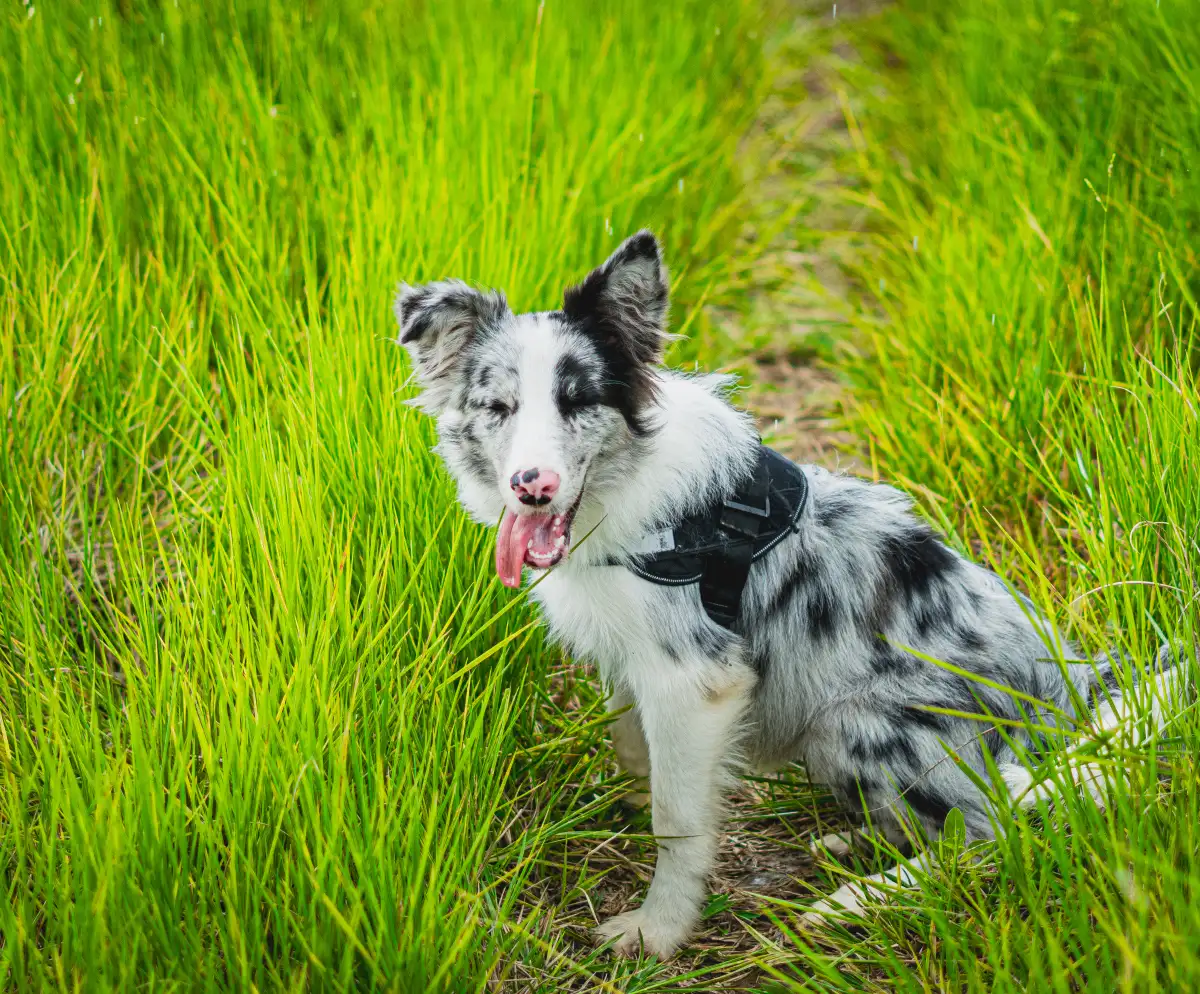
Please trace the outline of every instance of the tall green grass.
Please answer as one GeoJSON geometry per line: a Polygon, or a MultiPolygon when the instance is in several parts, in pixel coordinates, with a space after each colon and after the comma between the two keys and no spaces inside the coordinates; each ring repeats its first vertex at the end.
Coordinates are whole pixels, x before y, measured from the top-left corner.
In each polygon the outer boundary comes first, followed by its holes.
{"type": "MultiPolygon", "coordinates": [[[[521,894],[533,868],[604,792],[586,749],[586,731],[545,722],[547,653],[527,608],[490,577],[487,533],[466,523],[429,448],[431,427],[409,407],[389,308],[395,282],[453,275],[504,287],[516,308],[545,307],[637,225],[652,225],[664,238],[675,275],[676,329],[691,325],[702,300],[730,298],[747,262],[721,253],[739,210],[732,156],[761,84],[759,13],[752,4],[514,3],[132,4],[10,4],[0,20],[0,573],[0,986],[12,990],[479,990],[523,964],[523,984],[554,991],[559,953],[521,894]]],[[[693,355],[718,347],[706,332],[693,355]]]]}
{"type": "MultiPolygon", "coordinates": [[[[1098,4],[1033,0],[910,0],[846,31],[868,62],[847,69],[846,85],[875,94],[851,123],[857,151],[846,166],[875,221],[874,248],[857,272],[865,296],[856,320],[862,349],[843,360],[854,385],[855,417],[880,475],[909,485],[953,536],[1027,589],[1089,649],[1114,645],[1145,661],[1165,637],[1195,647],[1200,599],[1200,388],[1197,384],[1200,190],[1200,26],[1193,4],[1169,0],[1098,4]]],[[[804,934],[783,914],[790,940],[772,970],[787,990],[1184,991],[1200,988],[1197,928],[1200,721],[1192,694],[1156,742],[1141,747],[1122,736],[1105,738],[1097,753],[1117,776],[1108,812],[1074,798],[1015,819],[1015,827],[973,867],[950,858],[925,889],[856,931],[838,927],[822,941],[804,934]]]]}
{"type": "MultiPolygon", "coordinates": [[[[654,968],[569,963],[572,946],[536,899],[558,888],[591,901],[562,854],[607,797],[593,706],[569,716],[532,614],[489,576],[487,532],[465,523],[429,446],[430,426],[410,408],[388,308],[395,281],[457,275],[505,287],[515,307],[544,307],[630,230],[649,223],[665,237],[675,278],[675,329],[693,333],[676,357],[713,363],[732,356],[699,305],[736,302],[755,260],[730,248],[744,212],[734,155],[761,93],[763,15],[754,4],[419,3],[217,7],[176,0],[156,5],[12,5],[0,18],[0,688],[0,984],[7,989],[338,990],[669,989],[680,984],[654,968]]],[[[867,101],[845,171],[876,220],[876,246],[862,266],[856,352],[840,352],[877,473],[913,487],[950,532],[1029,590],[1090,647],[1113,643],[1143,657],[1165,636],[1195,642],[1200,478],[1196,344],[1200,30],[1185,0],[1085,4],[1076,0],[914,0],[841,30],[873,58],[845,78],[867,101]]],[[[1030,814],[976,866],[947,865],[907,906],[817,941],[779,909],[786,942],[764,941],[763,964],[786,990],[1186,990],[1197,986],[1197,717],[1191,710],[1148,749],[1116,737],[1099,752],[1125,776],[1107,813],[1080,802],[1030,814]]],[[[720,986],[716,971],[688,983],[720,986]]]]}

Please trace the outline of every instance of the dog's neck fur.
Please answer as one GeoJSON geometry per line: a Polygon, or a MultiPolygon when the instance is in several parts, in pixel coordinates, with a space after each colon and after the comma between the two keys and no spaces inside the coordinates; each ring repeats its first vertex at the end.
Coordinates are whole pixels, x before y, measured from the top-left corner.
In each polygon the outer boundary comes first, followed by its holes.
{"type": "Polygon", "coordinates": [[[597,471],[597,478],[589,483],[574,529],[578,538],[593,533],[572,552],[572,559],[582,566],[618,555],[641,540],[647,531],[673,523],[669,518],[689,514],[728,495],[753,468],[759,439],[751,416],[732,407],[723,396],[732,380],[720,375],[690,376],[661,368],[656,375],[656,398],[648,419],[654,430],[644,438],[633,439],[621,456],[597,471]]]}

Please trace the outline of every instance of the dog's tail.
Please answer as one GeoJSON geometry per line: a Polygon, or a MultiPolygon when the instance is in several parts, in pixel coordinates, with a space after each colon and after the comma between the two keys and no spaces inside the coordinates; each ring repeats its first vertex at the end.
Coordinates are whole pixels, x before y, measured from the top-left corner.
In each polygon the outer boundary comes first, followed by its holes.
{"type": "Polygon", "coordinates": [[[1117,735],[1123,745],[1136,747],[1157,738],[1188,704],[1194,682],[1192,672],[1195,660],[1185,658],[1177,648],[1167,644],[1160,648],[1155,664],[1147,675],[1137,674],[1132,686],[1122,688],[1118,679],[1120,656],[1114,652],[1098,662],[1093,690],[1096,694],[1084,737],[1059,755],[1040,773],[1020,763],[1002,764],[999,770],[1011,798],[1018,807],[1029,808],[1044,800],[1052,800],[1073,786],[1087,791],[1095,803],[1103,808],[1113,781],[1115,763],[1090,759],[1097,754],[1099,742],[1117,735]]]}

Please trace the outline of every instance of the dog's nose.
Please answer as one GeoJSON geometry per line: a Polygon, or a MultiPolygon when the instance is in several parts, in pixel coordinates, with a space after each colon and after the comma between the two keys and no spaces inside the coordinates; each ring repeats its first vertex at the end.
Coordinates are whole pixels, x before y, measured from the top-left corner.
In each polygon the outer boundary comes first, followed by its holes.
{"type": "Polygon", "coordinates": [[[510,485],[522,503],[529,505],[544,505],[549,503],[559,489],[561,480],[559,474],[551,470],[540,470],[536,467],[515,472],[510,479],[510,485]]]}

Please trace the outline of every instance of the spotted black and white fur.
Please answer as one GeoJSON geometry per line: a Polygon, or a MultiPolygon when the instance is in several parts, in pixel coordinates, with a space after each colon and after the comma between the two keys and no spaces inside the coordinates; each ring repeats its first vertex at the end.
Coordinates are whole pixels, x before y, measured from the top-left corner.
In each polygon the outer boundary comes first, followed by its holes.
{"type": "MultiPolygon", "coordinates": [[[[718,626],[704,613],[697,587],[658,587],[612,561],[627,561],[649,533],[730,494],[753,467],[758,440],[752,419],[727,402],[727,378],[673,372],[659,365],[667,333],[668,281],[657,241],[645,230],[628,239],[579,285],[566,291],[559,311],[514,315],[502,295],[450,280],[401,289],[394,309],[421,388],[419,401],[438,421],[439,453],[458,484],[461,501],[477,521],[493,525],[503,516],[550,515],[579,542],[532,592],[554,637],[578,657],[594,660],[620,714],[611,729],[618,760],[648,790],[659,849],[653,882],[641,907],[606,921],[596,931],[622,952],[671,956],[697,926],[721,826],[723,792],[738,769],[776,767],[794,760],[895,842],[915,827],[936,837],[951,807],[963,811],[968,840],[992,838],[997,830],[993,809],[971,776],[947,757],[947,747],[986,780],[988,755],[1014,790],[1029,784],[1012,746],[1027,741],[1018,727],[940,714],[929,707],[1020,721],[1021,704],[996,686],[1008,687],[1071,714],[1079,703],[1108,693],[1101,718],[1117,721],[1120,690],[1109,658],[1089,661],[991,573],[949,548],[913,510],[909,497],[890,487],[806,466],[811,496],[795,532],[752,567],[735,632],[718,626]],[[535,503],[517,484],[549,469],[555,484],[535,503]],[[927,660],[937,659],[990,682],[978,683],[927,660]]],[[[853,907],[866,890],[843,888],[821,908],[853,907]]]]}

